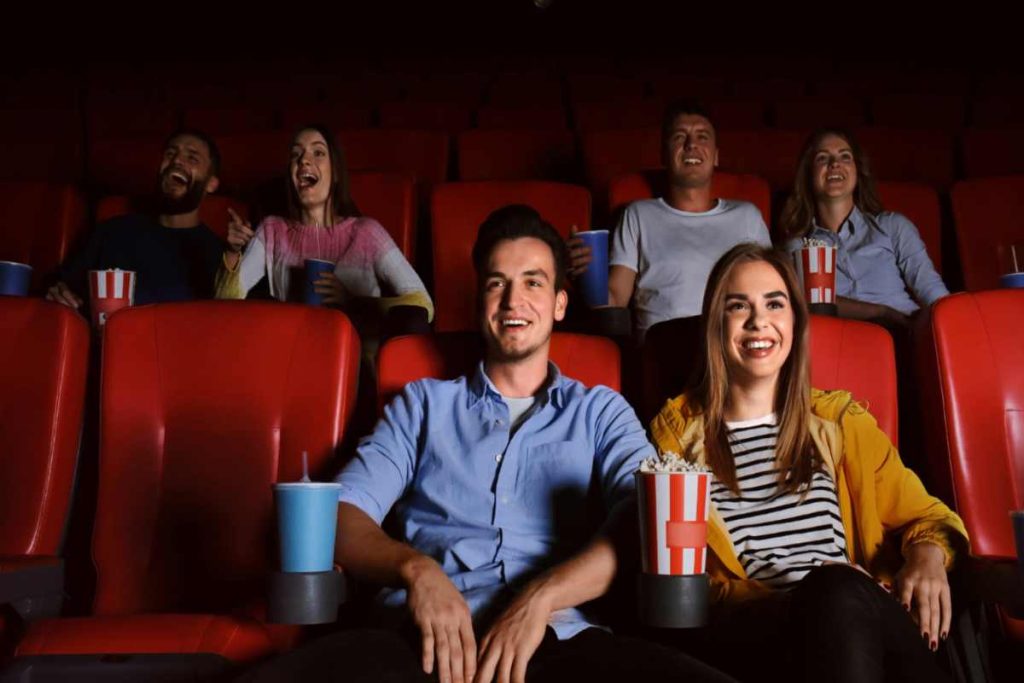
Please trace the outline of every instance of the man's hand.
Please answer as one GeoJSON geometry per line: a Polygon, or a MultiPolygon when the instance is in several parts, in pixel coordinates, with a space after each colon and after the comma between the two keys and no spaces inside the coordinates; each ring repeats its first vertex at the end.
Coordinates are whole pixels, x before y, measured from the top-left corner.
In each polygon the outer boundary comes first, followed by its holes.
{"type": "Polygon", "coordinates": [[[494,623],[482,641],[479,668],[474,683],[490,683],[496,679],[500,683],[525,683],[527,668],[529,661],[543,640],[552,609],[551,604],[538,588],[529,588],[517,598],[494,623]]]}
{"type": "Polygon", "coordinates": [[[470,611],[463,597],[437,563],[430,558],[420,555],[409,561],[402,569],[401,574],[408,588],[408,605],[414,621],[422,634],[422,665],[425,673],[432,674],[436,662],[440,683],[468,683],[473,680],[476,669],[477,652],[470,611]]]}
{"type": "Polygon", "coordinates": [[[249,222],[244,220],[232,209],[228,208],[230,219],[228,225],[228,231],[227,240],[229,251],[235,254],[240,254],[255,234],[249,222]]]}
{"type": "Polygon", "coordinates": [[[567,243],[569,251],[570,264],[569,271],[570,276],[577,277],[585,272],[592,258],[591,249],[581,238],[577,236],[577,226],[573,225],[571,229],[571,235],[567,243]]]}
{"type": "Polygon", "coordinates": [[[57,302],[76,310],[80,308],[83,302],[81,298],[74,293],[65,283],[60,281],[48,289],[46,296],[46,300],[57,302]]]}
{"type": "Polygon", "coordinates": [[[927,639],[932,650],[938,649],[938,638],[944,639],[948,636],[952,616],[950,588],[945,568],[945,551],[935,543],[921,542],[908,547],[904,564],[894,579],[894,594],[911,614],[920,628],[923,637],[927,639]]]}

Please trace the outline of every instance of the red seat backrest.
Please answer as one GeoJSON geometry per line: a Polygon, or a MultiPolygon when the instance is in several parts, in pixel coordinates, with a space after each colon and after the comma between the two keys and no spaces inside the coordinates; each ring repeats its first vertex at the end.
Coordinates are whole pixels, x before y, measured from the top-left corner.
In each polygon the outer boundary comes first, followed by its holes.
{"type": "Polygon", "coordinates": [[[765,179],[773,191],[791,190],[801,148],[807,137],[806,132],[795,130],[724,130],[719,133],[718,138],[720,169],[734,173],[753,174],[765,179]]]}
{"type": "Polygon", "coordinates": [[[363,104],[351,103],[323,103],[304,105],[289,105],[282,109],[281,114],[282,128],[290,134],[295,134],[300,126],[320,124],[327,126],[333,130],[339,130],[347,128],[361,128],[370,126],[373,112],[371,107],[363,104]]]}
{"type": "Polygon", "coordinates": [[[74,186],[45,182],[0,182],[0,259],[28,264],[33,267],[31,290],[37,293],[59,265],[67,258],[82,236],[86,225],[86,210],[84,197],[74,186]]]}
{"type": "MultiPolygon", "coordinates": [[[[226,240],[230,218],[228,211],[229,207],[244,219],[248,219],[248,208],[245,203],[231,197],[215,194],[204,198],[199,209],[199,219],[204,223],[218,236],[226,240]]],[[[115,217],[133,213],[146,212],[151,209],[146,199],[134,198],[122,195],[112,195],[103,198],[96,204],[95,221],[99,223],[115,217]]]]}
{"type": "Polygon", "coordinates": [[[271,131],[242,133],[220,136],[215,139],[222,157],[220,181],[222,191],[228,192],[250,191],[264,186],[275,179],[289,177],[291,131],[271,131]]]}
{"type": "Polygon", "coordinates": [[[345,315],[325,308],[262,302],[197,302],[129,308],[112,315],[105,329],[101,399],[101,432],[98,499],[92,550],[97,572],[95,614],[108,615],[158,611],[216,611],[262,595],[266,572],[275,564],[271,484],[297,480],[302,476],[301,451],[309,451],[311,472],[318,478],[331,477],[335,454],[354,402],[360,352],[357,334],[345,315]]]}
{"type": "Polygon", "coordinates": [[[368,170],[404,173],[415,178],[422,199],[426,197],[433,186],[446,180],[448,176],[449,148],[449,137],[444,131],[401,129],[360,129],[356,130],[343,130],[337,135],[343,147],[349,170],[354,171],[368,170]]]}
{"type": "MultiPolygon", "coordinates": [[[[450,379],[473,373],[483,354],[482,341],[478,333],[470,332],[455,332],[430,335],[412,335],[394,338],[383,344],[378,359],[378,406],[381,410],[410,382],[424,378],[450,379]]],[[[621,382],[619,349],[609,338],[571,333],[554,332],[551,339],[550,358],[565,376],[582,381],[586,386],[605,385],[619,392],[621,382]]]]}
{"type": "Polygon", "coordinates": [[[415,263],[417,206],[415,181],[412,177],[404,174],[367,171],[349,173],[350,192],[353,200],[361,213],[380,222],[390,235],[410,263],[415,263]]]}
{"type": "MultiPolygon", "coordinates": [[[[766,225],[770,224],[771,216],[771,192],[767,182],[757,176],[724,172],[716,172],[712,179],[712,193],[716,197],[749,201],[759,208],[766,225]]],[[[612,180],[609,189],[609,209],[613,214],[632,202],[641,199],[665,196],[667,179],[664,170],[654,169],[625,175],[612,180]]]]}
{"type": "Polygon", "coordinates": [[[1024,242],[1024,175],[960,181],[955,184],[951,193],[955,228],[966,290],[973,291],[997,288],[1001,269],[1000,250],[1024,242]]]}
{"type": "Polygon", "coordinates": [[[538,106],[506,106],[486,105],[477,110],[477,126],[481,129],[518,129],[541,130],[561,130],[566,128],[566,115],[564,109],[561,105],[538,106]]]}
{"type": "Polygon", "coordinates": [[[272,130],[276,127],[276,113],[271,109],[248,106],[202,107],[186,109],[184,113],[184,125],[190,128],[195,128],[213,136],[230,135],[264,132],[272,130]]]}
{"type": "Polygon", "coordinates": [[[928,128],[954,132],[958,132],[963,128],[965,120],[965,100],[961,95],[936,93],[899,93],[873,97],[870,104],[873,122],[879,126],[902,128],[928,128]]]}
{"type": "Polygon", "coordinates": [[[571,132],[563,129],[542,130],[513,129],[509,130],[490,129],[466,131],[457,138],[458,172],[460,180],[557,180],[572,177],[576,162],[575,138],[571,132]]]}
{"type": "Polygon", "coordinates": [[[965,178],[978,178],[1017,174],[1024,174],[1024,129],[968,129],[963,136],[963,156],[965,178]]]}
{"type": "Polygon", "coordinates": [[[102,192],[144,196],[152,193],[156,190],[164,139],[156,134],[143,137],[111,139],[107,138],[90,140],[88,156],[87,180],[90,187],[102,192]]]}
{"type": "Polygon", "coordinates": [[[1021,352],[1021,340],[1024,335],[1024,289],[955,294],[938,301],[932,310],[931,328],[933,345],[928,376],[922,377],[922,384],[930,386],[936,414],[932,415],[934,443],[927,444],[933,459],[933,472],[943,473],[971,539],[972,553],[983,557],[1012,558],[1016,556],[1011,522],[1007,511],[1024,508],[1024,356],[1021,352]]]}
{"type": "Polygon", "coordinates": [[[471,252],[479,227],[492,211],[510,204],[525,204],[531,206],[563,236],[567,238],[573,225],[581,231],[590,229],[591,217],[590,193],[584,187],[551,182],[482,181],[443,184],[434,189],[431,205],[434,274],[438,274],[435,284],[435,329],[440,332],[478,329],[475,311],[477,287],[471,252]]]}
{"type": "Polygon", "coordinates": [[[875,177],[882,180],[908,181],[924,183],[938,189],[945,189],[952,183],[954,176],[953,135],[946,131],[919,127],[895,128],[872,127],[857,129],[856,134],[859,142],[865,150],[875,177]]]}
{"type": "Polygon", "coordinates": [[[586,101],[577,102],[573,108],[575,128],[579,131],[598,131],[602,130],[640,128],[656,125],[660,122],[664,112],[664,103],[658,99],[642,99],[638,98],[624,100],[586,101]]]}
{"type": "MultiPolygon", "coordinates": [[[[850,391],[856,399],[864,403],[894,444],[898,442],[898,415],[895,359],[892,338],[882,327],[869,323],[814,314],[811,318],[810,342],[811,386],[820,389],[844,389],[850,391]]],[[[681,393],[703,348],[698,317],[670,320],[653,326],[645,336],[642,364],[644,390],[642,413],[646,417],[653,417],[665,400],[681,393]]]]}
{"type": "Polygon", "coordinates": [[[891,181],[878,181],[877,187],[884,209],[902,213],[915,224],[925,245],[928,254],[937,271],[941,274],[942,266],[941,206],[938,194],[933,187],[919,183],[891,181]]]}
{"type": "Polygon", "coordinates": [[[454,135],[471,127],[472,109],[469,104],[462,103],[427,101],[401,101],[381,104],[378,108],[381,128],[409,128],[441,131],[454,135]]]}
{"type": "Polygon", "coordinates": [[[0,452],[0,555],[55,555],[59,553],[70,505],[81,434],[88,360],[89,329],[83,318],[67,307],[37,299],[22,297],[0,297],[0,387],[0,441],[5,445],[0,452]]]}
{"type": "Polygon", "coordinates": [[[801,97],[777,100],[773,105],[775,125],[780,128],[803,130],[814,129],[820,126],[833,126],[851,128],[865,125],[865,107],[861,100],[848,97],[801,97]]]}
{"type": "Polygon", "coordinates": [[[655,126],[645,128],[608,130],[587,132],[582,135],[582,148],[585,177],[597,203],[601,206],[607,205],[606,198],[609,184],[614,178],[643,169],[656,168],[662,165],[661,129],[655,126]]]}

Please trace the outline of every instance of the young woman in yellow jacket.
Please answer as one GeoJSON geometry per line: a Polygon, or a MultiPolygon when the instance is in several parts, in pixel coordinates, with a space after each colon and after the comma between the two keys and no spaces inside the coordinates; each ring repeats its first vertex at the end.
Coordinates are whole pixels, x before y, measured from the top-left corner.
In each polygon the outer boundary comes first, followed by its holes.
{"type": "Polygon", "coordinates": [[[708,539],[713,606],[711,625],[698,638],[701,656],[742,678],[824,681],[945,680],[934,653],[948,634],[953,611],[947,574],[957,554],[967,550],[967,534],[958,516],[927,491],[865,409],[846,392],[812,391],[809,381],[808,312],[795,274],[786,256],[753,244],[738,245],[719,260],[710,276],[704,297],[705,347],[698,383],[681,396],[669,401],[651,424],[652,438],[661,453],[672,452],[710,467],[714,477],[708,539]]]}

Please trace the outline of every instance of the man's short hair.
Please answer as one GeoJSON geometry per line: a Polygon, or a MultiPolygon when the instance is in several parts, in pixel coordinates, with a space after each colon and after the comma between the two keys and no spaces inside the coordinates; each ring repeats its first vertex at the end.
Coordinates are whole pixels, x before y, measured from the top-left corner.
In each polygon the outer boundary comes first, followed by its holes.
{"type": "Polygon", "coordinates": [[[219,149],[211,136],[200,130],[193,128],[182,127],[176,130],[167,137],[164,142],[164,150],[176,139],[180,137],[187,136],[193,137],[201,141],[207,146],[210,159],[210,172],[211,176],[219,177],[221,169],[221,158],[219,149]]]}
{"type": "Polygon", "coordinates": [[[528,205],[517,204],[503,207],[493,211],[481,225],[472,252],[473,263],[479,279],[486,271],[489,259],[496,245],[502,241],[523,238],[536,238],[545,243],[551,250],[555,268],[555,291],[567,289],[567,275],[568,251],[564,241],[550,223],[546,222],[536,210],[528,205]]]}
{"type": "Polygon", "coordinates": [[[676,120],[680,115],[698,115],[703,117],[709,121],[714,128],[714,123],[708,109],[698,100],[691,98],[672,100],[666,107],[663,114],[662,125],[662,140],[663,144],[667,141],[673,132],[676,120]]]}

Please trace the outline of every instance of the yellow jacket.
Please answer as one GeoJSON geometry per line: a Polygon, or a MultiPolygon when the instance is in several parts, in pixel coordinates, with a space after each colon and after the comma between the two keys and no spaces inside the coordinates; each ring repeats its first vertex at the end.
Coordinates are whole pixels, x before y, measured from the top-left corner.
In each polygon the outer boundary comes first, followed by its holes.
{"type": "MultiPolygon", "coordinates": [[[[902,551],[910,545],[925,541],[939,544],[946,552],[947,568],[951,565],[955,552],[968,550],[968,536],[961,519],[937,498],[929,495],[915,473],[904,466],[895,448],[870,414],[846,392],[812,390],[811,435],[823,458],[825,468],[835,479],[850,561],[865,568],[879,580],[890,582],[902,564],[902,551]]],[[[712,505],[707,535],[710,552],[708,564],[713,602],[734,602],[757,597],[772,588],[746,576],[721,516],[712,505]]],[[[704,419],[698,407],[688,405],[684,395],[668,401],[651,423],[652,438],[660,453],[672,451],[693,462],[704,463],[704,419]]]]}

